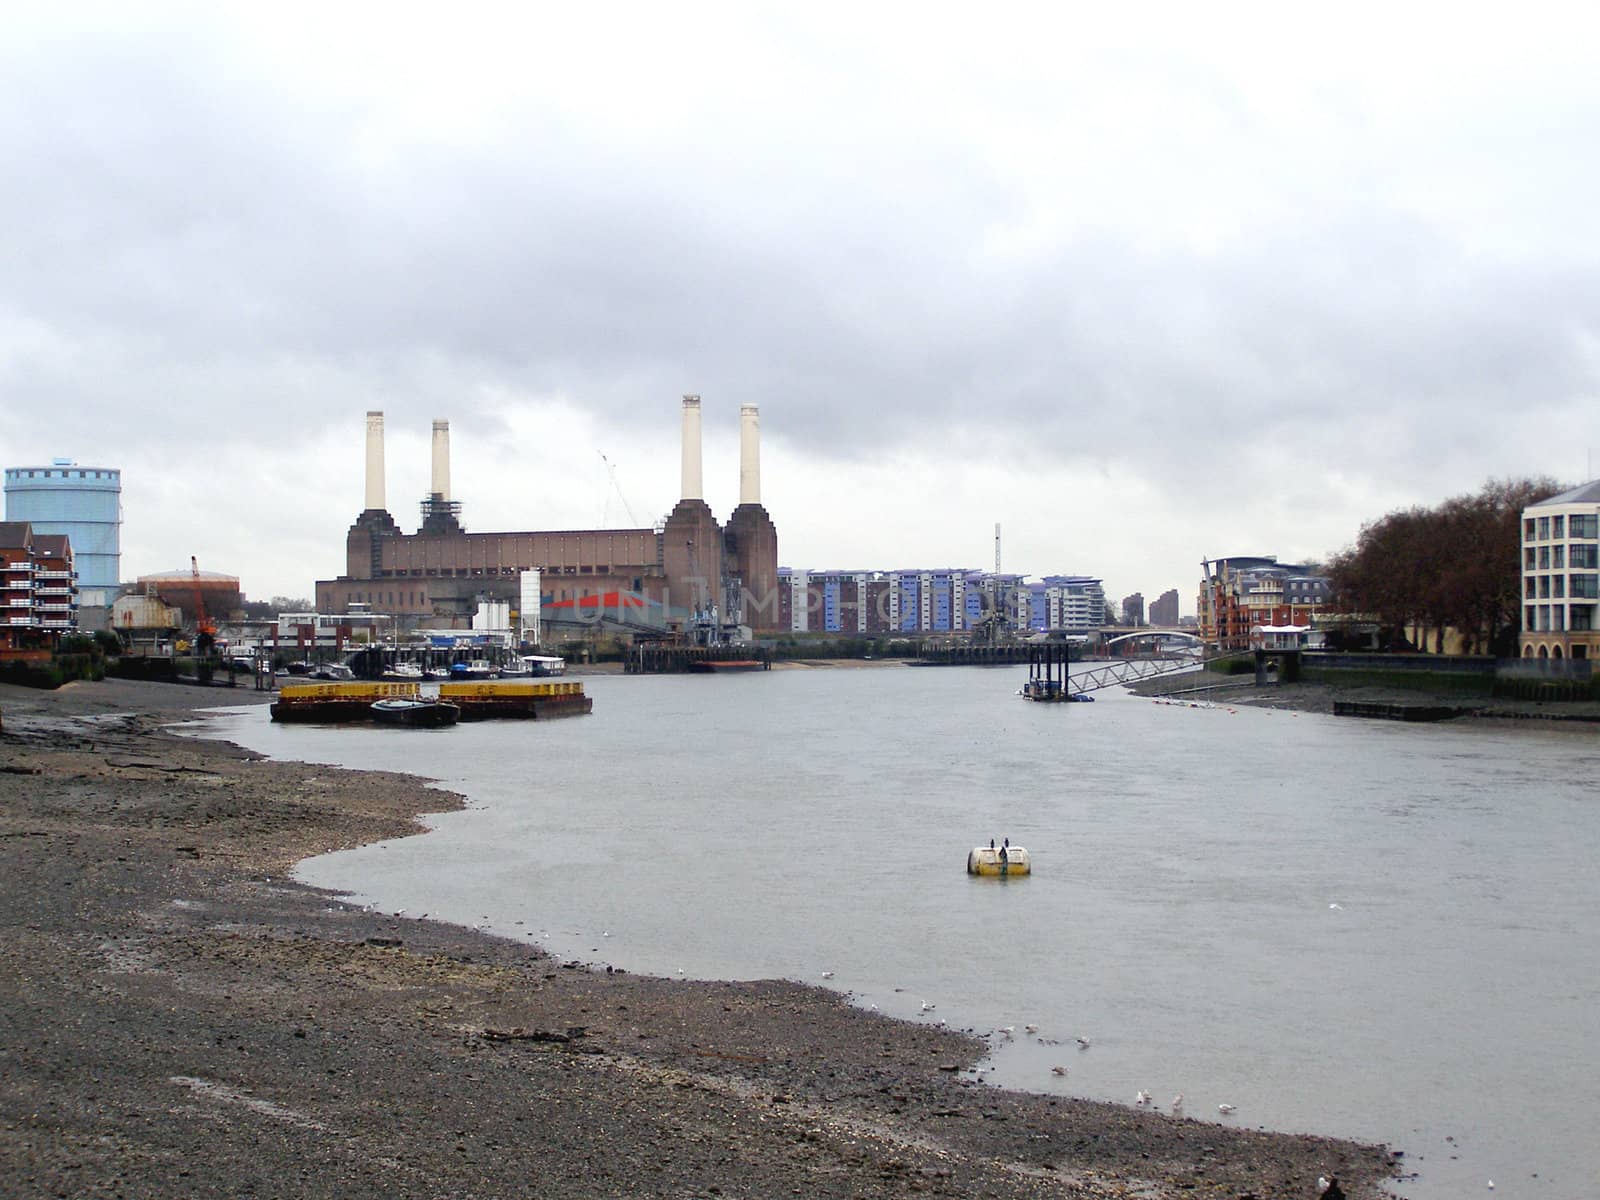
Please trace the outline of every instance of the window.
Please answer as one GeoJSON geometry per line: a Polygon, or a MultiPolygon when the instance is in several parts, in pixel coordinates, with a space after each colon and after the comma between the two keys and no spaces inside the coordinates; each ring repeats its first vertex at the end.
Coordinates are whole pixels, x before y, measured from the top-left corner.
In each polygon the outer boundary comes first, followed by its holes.
{"type": "Polygon", "coordinates": [[[1535,537],[1535,520],[1531,518],[1526,518],[1524,524],[1524,539],[1532,541],[1535,537]]]}
{"type": "Polygon", "coordinates": [[[1536,608],[1532,605],[1525,606],[1524,627],[1526,631],[1533,631],[1536,626],[1536,608]]]}
{"type": "Polygon", "coordinates": [[[1537,520],[1537,540],[1548,540],[1550,520],[1548,517],[1539,517],[1537,520]]]}
{"type": "Polygon", "coordinates": [[[1564,529],[1564,524],[1565,518],[1561,515],[1557,515],[1552,518],[1552,537],[1559,540],[1565,536],[1564,529]]]}
{"type": "Polygon", "coordinates": [[[1570,546],[1569,563],[1570,567],[1581,569],[1595,569],[1600,566],[1600,546],[1575,544],[1570,546]]]}
{"type": "Polygon", "coordinates": [[[1595,605],[1572,605],[1570,609],[1570,627],[1572,631],[1589,631],[1595,628],[1594,623],[1595,605]]]}
{"type": "Polygon", "coordinates": [[[1565,577],[1561,575],[1557,575],[1553,577],[1553,598],[1564,598],[1565,582],[1565,577]]]}
{"type": "Polygon", "coordinates": [[[1600,514],[1573,514],[1570,519],[1569,526],[1569,537],[1576,538],[1595,539],[1600,536],[1600,514]]]}
{"type": "Polygon", "coordinates": [[[1572,574],[1569,578],[1569,593],[1572,597],[1585,599],[1600,598],[1600,575],[1592,574],[1572,574]]]}
{"type": "Polygon", "coordinates": [[[1531,570],[1535,569],[1536,561],[1535,550],[1531,547],[1527,547],[1524,552],[1524,566],[1525,570],[1531,570]]]}
{"type": "Polygon", "coordinates": [[[1552,622],[1551,627],[1552,631],[1560,632],[1564,631],[1564,611],[1563,606],[1552,606],[1552,622]]]}
{"type": "Polygon", "coordinates": [[[1564,567],[1564,559],[1565,547],[1562,545],[1556,545],[1552,547],[1552,569],[1560,569],[1564,567]]]}
{"type": "Polygon", "coordinates": [[[1536,599],[1536,585],[1534,576],[1530,575],[1525,577],[1525,599],[1536,599]]]}
{"type": "Polygon", "coordinates": [[[1538,597],[1542,599],[1548,599],[1550,596],[1550,577],[1546,575],[1537,576],[1538,580],[1538,597]]]}

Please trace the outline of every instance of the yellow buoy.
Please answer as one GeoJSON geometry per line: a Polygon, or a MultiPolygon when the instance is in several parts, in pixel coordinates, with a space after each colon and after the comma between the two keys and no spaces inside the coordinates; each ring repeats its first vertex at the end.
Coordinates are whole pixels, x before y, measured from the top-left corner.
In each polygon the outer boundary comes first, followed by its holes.
{"type": "Polygon", "coordinates": [[[1024,848],[1013,845],[998,848],[979,846],[970,851],[967,861],[967,873],[972,875],[995,876],[1006,876],[1027,875],[1031,873],[1029,853],[1024,848]]]}

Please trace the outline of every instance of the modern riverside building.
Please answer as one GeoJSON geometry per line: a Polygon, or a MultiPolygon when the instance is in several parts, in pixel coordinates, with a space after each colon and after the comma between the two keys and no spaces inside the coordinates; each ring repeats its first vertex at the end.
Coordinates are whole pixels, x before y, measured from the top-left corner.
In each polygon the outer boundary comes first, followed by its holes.
{"type": "Polygon", "coordinates": [[[50,648],[60,634],[77,626],[77,591],[71,543],[67,535],[36,533],[28,522],[0,522],[0,654],[50,648]]]}
{"type": "Polygon", "coordinates": [[[1328,604],[1332,594],[1328,579],[1310,567],[1280,564],[1274,556],[1239,556],[1205,561],[1197,601],[1199,637],[1224,649],[1244,649],[1250,645],[1251,631],[1258,626],[1280,627],[1307,624],[1328,604]]]}
{"type": "Polygon", "coordinates": [[[65,535],[70,541],[77,573],[78,599],[86,607],[107,607],[115,597],[120,578],[121,485],[119,468],[84,467],[70,459],[58,458],[49,465],[6,468],[4,488],[7,522],[27,522],[35,535],[65,535]]]}
{"type": "Polygon", "coordinates": [[[1583,485],[1525,508],[1522,515],[1522,612],[1520,654],[1525,658],[1552,659],[1591,659],[1600,657],[1600,624],[1595,617],[1600,598],[1600,480],[1583,485]]]}
{"type": "Polygon", "coordinates": [[[1028,583],[1024,576],[953,568],[881,571],[810,571],[784,567],[779,569],[779,628],[793,632],[818,632],[871,635],[959,633],[981,629],[996,612],[1010,629],[1085,634],[1104,625],[1104,595],[1100,580],[1075,576],[1052,576],[1039,583],[1028,583]]]}

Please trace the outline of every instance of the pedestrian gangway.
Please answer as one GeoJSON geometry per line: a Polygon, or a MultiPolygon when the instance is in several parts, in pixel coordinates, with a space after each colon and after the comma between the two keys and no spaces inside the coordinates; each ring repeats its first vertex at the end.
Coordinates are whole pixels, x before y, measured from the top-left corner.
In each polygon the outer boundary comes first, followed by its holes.
{"type": "Polygon", "coordinates": [[[1101,665],[1087,671],[1070,674],[1067,680],[1069,694],[1080,694],[1126,684],[1149,678],[1201,668],[1213,663],[1253,654],[1253,650],[1243,649],[1217,653],[1201,658],[1127,660],[1101,665]]]}

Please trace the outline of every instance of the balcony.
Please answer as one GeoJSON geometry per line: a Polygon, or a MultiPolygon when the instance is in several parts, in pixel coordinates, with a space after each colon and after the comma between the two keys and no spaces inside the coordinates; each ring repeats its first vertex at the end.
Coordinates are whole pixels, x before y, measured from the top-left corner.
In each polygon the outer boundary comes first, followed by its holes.
{"type": "Polygon", "coordinates": [[[5,601],[4,607],[13,608],[32,608],[34,603],[32,599],[26,598],[12,598],[5,601]]]}
{"type": "Polygon", "coordinates": [[[40,627],[48,629],[69,629],[77,627],[75,621],[68,619],[45,619],[40,622],[40,627]]]}
{"type": "Polygon", "coordinates": [[[35,594],[40,597],[51,596],[71,596],[76,589],[70,586],[59,584],[50,585],[40,585],[35,588],[35,594]]]}
{"type": "Polygon", "coordinates": [[[4,623],[12,627],[35,627],[38,623],[38,619],[31,615],[20,616],[14,615],[4,622],[4,623]]]}
{"type": "Polygon", "coordinates": [[[20,561],[11,563],[0,564],[0,574],[16,573],[34,574],[36,567],[31,561],[20,561]]]}
{"type": "Polygon", "coordinates": [[[34,577],[38,580],[52,580],[70,583],[74,576],[74,572],[62,570],[37,570],[34,577]]]}

